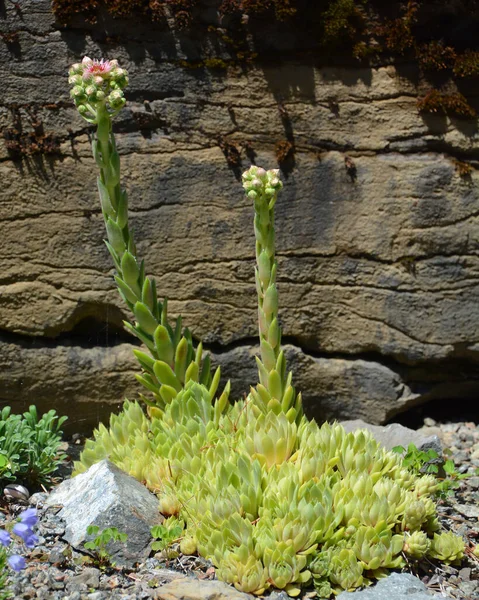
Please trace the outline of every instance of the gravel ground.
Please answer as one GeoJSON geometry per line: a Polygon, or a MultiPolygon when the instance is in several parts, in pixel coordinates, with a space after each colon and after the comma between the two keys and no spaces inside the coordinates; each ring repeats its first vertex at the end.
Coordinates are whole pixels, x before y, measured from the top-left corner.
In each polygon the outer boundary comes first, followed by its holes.
{"type": "MultiPolygon", "coordinates": [[[[10,579],[15,599],[74,600],[142,600],[158,597],[158,590],[161,585],[188,574],[203,579],[214,579],[214,570],[210,563],[200,558],[183,557],[170,561],[152,557],[135,570],[101,569],[91,565],[87,556],[74,551],[61,539],[65,528],[53,509],[44,510],[41,505],[47,494],[39,493],[30,497],[30,504],[37,507],[40,520],[36,532],[41,540],[29,557],[27,568],[10,579]]],[[[443,526],[464,538],[467,544],[467,554],[460,567],[439,566],[428,561],[411,567],[409,571],[421,578],[433,593],[459,600],[479,600],[479,560],[472,554],[472,550],[479,541],[479,476],[473,475],[479,466],[479,428],[472,422],[438,424],[431,419],[425,419],[425,425],[421,431],[427,435],[437,434],[446,448],[450,449],[458,472],[473,474],[460,482],[453,495],[439,502],[438,509],[443,526]]],[[[25,506],[10,505],[6,511],[0,513],[0,525],[20,512],[25,506]]],[[[69,444],[69,455],[77,455],[80,448],[78,444],[69,444]]],[[[61,476],[67,476],[69,470],[67,466],[61,476]]]]}

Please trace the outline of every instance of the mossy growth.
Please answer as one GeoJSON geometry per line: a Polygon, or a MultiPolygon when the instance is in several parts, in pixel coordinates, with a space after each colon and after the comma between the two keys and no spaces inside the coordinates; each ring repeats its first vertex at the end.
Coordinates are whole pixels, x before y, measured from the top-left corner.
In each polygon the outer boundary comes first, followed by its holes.
{"type": "Polygon", "coordinates": [[[458,77],[464,78],[469,77],[475,77],[479,75],[479,52],[475,51],[467,50],[463,55],[457,56],[455,61],[454,68],[454,74],[458,77]]]}
{"type": "Polygon", "coordinates": [[[12,158],[21,158],[25,156],[40,155],[49,155],[58,154],[60,149],[60,141],[57,135],[45,132],[43,122],[34,116],[30,117],[30,122],[25,129],[19,111],[13,110],[13,122],[12,126],[3,129],[2,134],[5,141],[5,147],[12,158]]]}
{"type": "Polygon", "coordinates": [[[418,100],[418,108],[421,113],[429,113],[469,119],[476,118],[477,114],[474,108],[470,105],[465,97],[460,92],[444,93],[438,90],[432,89],[423,97],[418,100]]]}

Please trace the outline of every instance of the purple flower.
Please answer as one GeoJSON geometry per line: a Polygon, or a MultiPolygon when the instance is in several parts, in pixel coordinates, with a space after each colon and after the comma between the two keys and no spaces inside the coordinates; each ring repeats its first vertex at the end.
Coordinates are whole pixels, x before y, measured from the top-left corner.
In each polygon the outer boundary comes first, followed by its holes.
{"type": "Polygon", "coordinates": [[[25,568],[26,567],[26,563],[25,558],[19,555],[12,555],[7,558],[9,566],[15,571],[18,572],[25,568]]]}
{"type": "Polygon", "coordinates": [[[14,525],[13,529],[13,533],[18,536],[22,539],[27,548],[33,548],[38,541],[38,538],[29,527],[25,524],[20,522],[14,525]]]}
{"type": "Polygon", "coordinates": [[[0,529],[0,544],[4,546],[8,546],[11,542],[11,538],[10,535],[7,531],[3,530],[0,529]]]}
{"type": "Polygon", "coordinates": [[[39,542],[39,538],[31,531],[30,530],[30,535],[26,536],[24,539],[25,546],[30,549],[34,548],[37,543],[39,542]]]}
{"type": "Polygon", "coordinates": [[[36,515],[36,509],[34,508],[29,508],[22,512],[20,516],[20,522],[26,525],[31,529],[37,524],[38,519],[36,515]]]}
{"type": "Polygon", "coordinates": [[[20,522],[21,523],[16,523],[13,528],[13,533],[18,536],[22,538],[22,540],[24,540],[26,536],[27,537],[32,533],[31,530],[28,525],[25,524],[20,522]]]}

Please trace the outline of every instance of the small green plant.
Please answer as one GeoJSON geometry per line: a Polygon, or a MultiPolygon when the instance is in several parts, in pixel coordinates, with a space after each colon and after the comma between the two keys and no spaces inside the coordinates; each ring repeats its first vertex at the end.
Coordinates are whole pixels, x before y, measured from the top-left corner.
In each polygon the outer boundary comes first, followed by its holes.
{"type": "Polygon", "coordinates": [[[161,552],[166,559],[170,560],[177,557],[178,553],[171,547],[177,542],[179,542],[182,535],[184,526],[183,523],[174,518],[166,519],[163,524],[152,527],[151,532],[152,537],[156,540],[152,544],[152,549],[156,552],[161,552]]]}
{"type": "MultiPolygon", "coordinates": [[[[436,491],[436,495],[441,498],[445,498],[453,494],[455,489],[459,487],[461,481],[478,473],[479,469],[476,469],[475,473],[459,473],[456,469],[453,459],[448,459],[444,461],[434,449],[420,450],[411,442],[406,450],[403,446],[395,446],[392,451],[403,455],[403,466],[409,469],[417,475],[424,473],[429,473],[435,475],[438,480],[438,486],[436,491]],[[445,474],[445,478],[440,475],[440,463],[445,474]]],[[[449,450],[445,450],[444,454],[449,454],[449,450]]]]}
{"type": "Polygon", "coordinates": [[[412,442],[406,449],[402,446],[396,446],[391,450],[394,452],[403,455],[403,466],[411,470],[418,475],[422,473],[429,473],[438,474],[438,467],[437,460],[439,457],[438,453],[433,449],[423,450],[419,450],[412,442]],[[435,463],[431,461],[437,461],[435,463]]]}
{"type": "Polygon", "coordinates": [[[101,531],[99,527],[95,525],[90,525],[87,529],[87,534],[96,537],[84,544],[84,548],[92,552],[92,561],[96,566],[101,567],[114,566],[115,563],[111,561],[111,556],[106,547],[112,542],[120,542],[125,543],[128,538],[127,534],[119,532],[116,527],[107,528],[101,531]]]}
{"type": "Polygon", "coordinates": [[[0,482],[5,483],[15,481],[21,482],[36,488],[41,485],[49,485],[52,481],[52,476],[66,456],[59,451],[62,434],[61,427],[67,417],[58,417],[55,411],[51,410],[39,418],[36,407],[32,405],[23,415],[11,414],[11,408],[7,406],[0,413],[0,482]]]}

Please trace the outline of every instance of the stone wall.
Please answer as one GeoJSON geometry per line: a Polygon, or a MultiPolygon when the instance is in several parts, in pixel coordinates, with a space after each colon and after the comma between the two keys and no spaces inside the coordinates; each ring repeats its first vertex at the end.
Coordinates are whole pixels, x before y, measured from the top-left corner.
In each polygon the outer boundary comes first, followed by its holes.
{"type": "Polygon", "coordinates": [[[282,165],[285,188],[277,205],[280,311],[289,361],[310,412],[321,418],[357,418],[380,424],[410,407],[441,398],[464,404],[479,393],[479,217],[477,123],[418,115],[416,105],[419,82],[413,67],[318,67],[294,60],[294,51],[277,63],[266,61],[243,67],[232,64],[223,69],[187,68],[179,59],[192,57],[186,38],[176,43],[172,35],[105,19],[95,26],[80,21],[65,29],[55,23],[47,0],[5,4],[0,12],[2,31],[19,33],[15,42],[0,43],[0,184],[0,402],[22,408],[32,402],[71,415],[71,427],[88,429],[126,396],[134,399],[140,389],[133,376],[136,366],[130,351],[133,340],[122,330],[122,319],[129,318],[115,290],[111,261],[103,244],[104,230],[95,188],[95,166],[89,149],[89,129],[68,101],[67,66],[84,55],[116,57],[130,71],[128,105],[117,121],[117,137],[138,249],[161,292],[169,298],[170,314],[180,313],[196,337],[203,339],[239,397],[255,382],[255,339],[254,242],[251,205],[244,200],[238,174],[254,160],[267,168],[278,167],[276,143],[287,140],[295,150],[282,165]],[[98,31],[124,36],[121,45],[104,45],[98,31]],[[456,160],[469,161],[473,171],[462,176],[456,160]]]}

